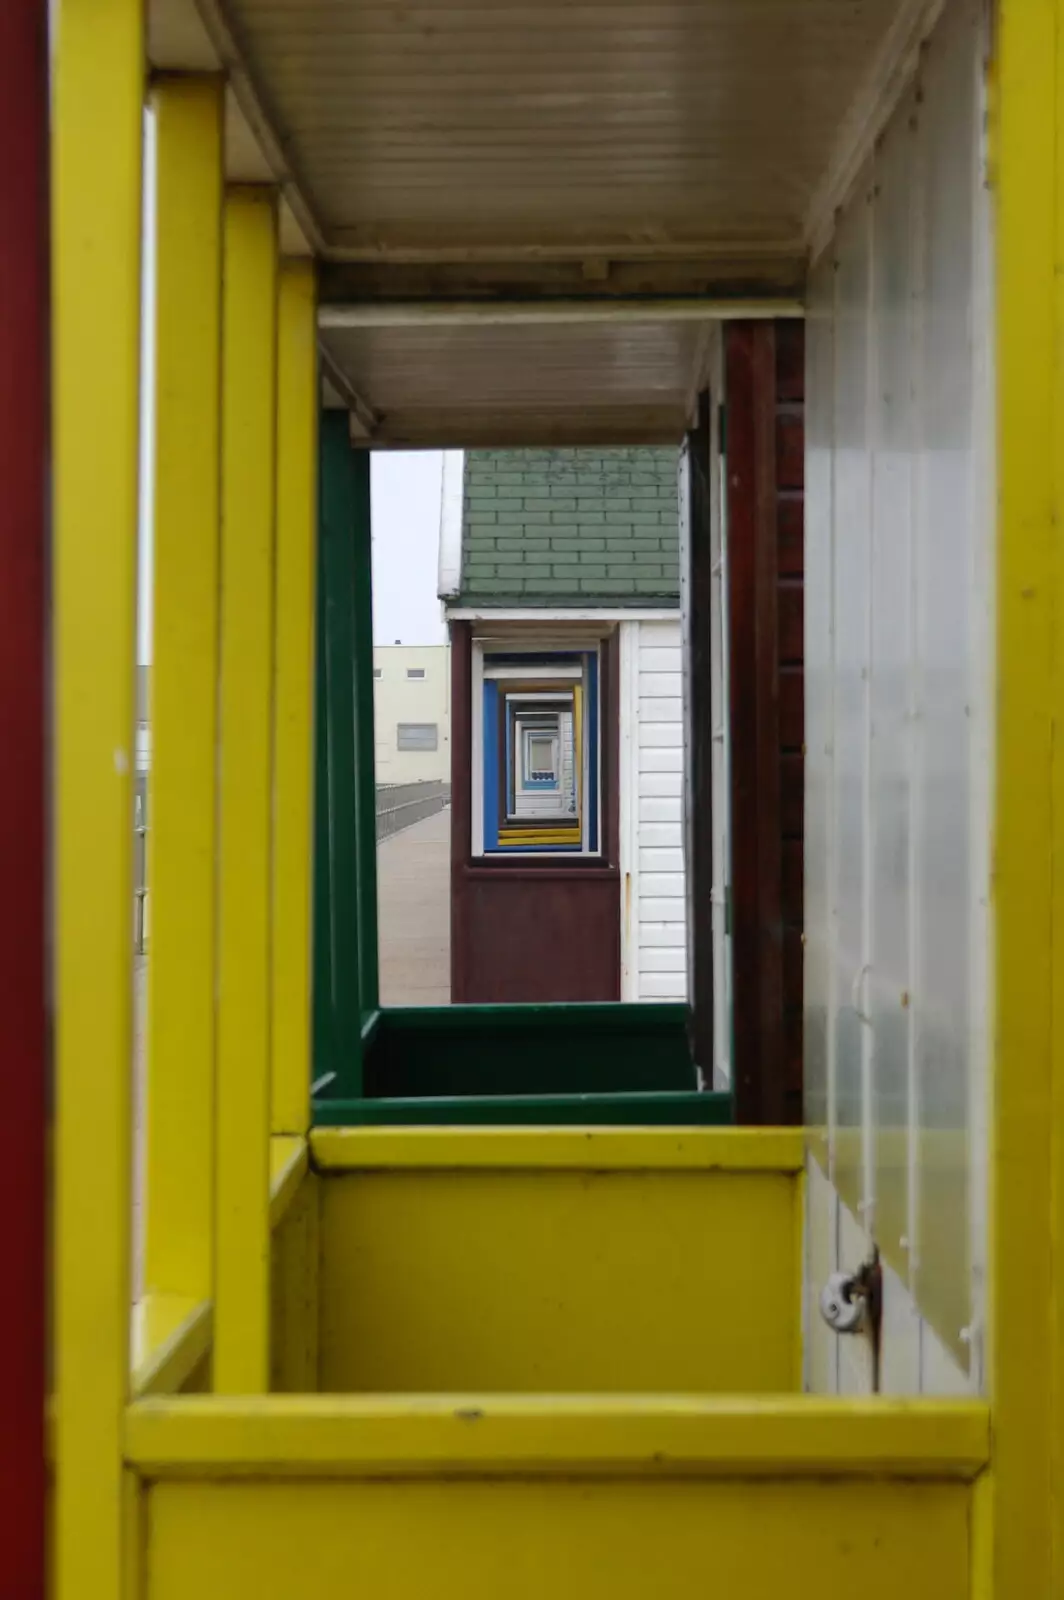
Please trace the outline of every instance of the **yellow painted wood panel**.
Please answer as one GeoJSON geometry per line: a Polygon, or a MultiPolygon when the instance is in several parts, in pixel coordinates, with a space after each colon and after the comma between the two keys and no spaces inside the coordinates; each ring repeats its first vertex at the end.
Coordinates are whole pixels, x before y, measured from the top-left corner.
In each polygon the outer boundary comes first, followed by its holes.
{"type": "Polygon", "coordinates": [[[797,1388],[799,1376],[800,1278],[795,1179],[775,1173],[388,1170],[325,1180],[322,1186],[321,1387],[338,1391],[566,1391],[653,1390],[763,1393],[797,1388]]]}
{"type": "Polygon", "coordinates": [[[308,1145],[305,1139],[297,1136],[273,1135],[270,1141],[270,1206],[271,1224],[275,1229],[283,1218],[289,1206],[301,1187],[309,1165],[308,1145]]]}
{"type": "Polygon", "coordinates": [[[54,791],[55,981],[57,1156],[54,1323],[59,1390],[56,1417],[57,1485],[54,1528],[55,1600],[112,1600],[120,1594],[124,1570],[122,1422],[129,1381],[134,713],[139,399],[142,130],[144,24],[140,0],[63,0],[56,6],[52,122],[54,791]]]}
{"type": "MultiPolygon", "coordinates": [[[[1048,1429],[1051,1455],[1049,1504],[1051,1584],[1054,1600],[1064,1600],[1064,950],[1064,876],[1058,867],[1064,850],[1064,739],[1060,736],[1064,706],[1064,650],[1060,647],[1064,617],[1064,362],[1061,342],[1064,337],[1064,151],[1064,0],[1055,0],[1054,182],[1055,208],[1054,271],[1054,337],[1042,350],[1053,356],[1054,423],[1052,449],[1054,504],[1052,528],[1054,619],[1053,686],[1052,842],[1053,926],[1051,1065],[1048,1120],[1050,1134],[1049,1161],[1050,1210],[1048,1220],[1050,1258],[1052,1262],[1049,1341],[1049,1414],[1040,1413],[1040,1428],[1048,1429]]],[[[998,1318],[1015,1317],[1017,1309],[1004,1300],[1013,1285],[1003,1286],[998,1318]]]]}
{"type": "Polygon", "coordinates": [[[271,1267],[271,1394],[312,1393],[318,1389],[319,1292],[319,1178],[306,1170],[300,1182],[287,1198],[286,1210],[273,1231],[271,1267]]]}
{"type": "Polygon", "coordinates": [[[164,78],[154,87],[156,187],[154,578],[148,879],[151,897],[151,958],[148,964],[148,1054],[145,1291],[201,1299],[213,1292],[216,854],[220,470],[223,88],[220,78],[164,78]]]}
{"type": "Polygon", "coordinates": [[[365,1595],[377,1600],[460,1600],[594,1600],[693,1600],[823,1600],[824,1594],[860,1592],[863,1600],[969,1600],[968,1522],[971,1491],[967,1485],[841,1482],[563,1481],[550,1482],[205,1484],[172,1482],[151,1489],[148,1600],[228,1600],[239,1594],[262,1600],[305,1600],[306,1595],[365,1595]]]}
{"type": "Polygon", "coordinates": [[[214,1383],[218,1392],[263,1392],[269,1377],[269,1302],[270,968],[275,487],[277,243],[275,197],[269,189],[230,190],[224,204],[224,264],[220,807],[216,1168],[216,1223],[214,1383]]]}
{"type": "Polygon", "coordinates": [[[310,1122],[310,959],[311,941],[314,616],[317,533],[317,413],[318,407],[315,276],[312,263],[289,261],[281,266],[278,289],[276,628],[275,635],[273,924],[271,997],[272,1123],[273,1133],[304,1134],[310,1122]]]}

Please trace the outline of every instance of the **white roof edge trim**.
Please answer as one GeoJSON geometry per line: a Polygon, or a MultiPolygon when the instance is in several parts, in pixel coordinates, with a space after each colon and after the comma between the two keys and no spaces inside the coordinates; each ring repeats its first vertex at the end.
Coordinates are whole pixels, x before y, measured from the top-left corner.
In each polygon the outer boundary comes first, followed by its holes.
{"type": "Polygon", "coordinates": [[[638,621],[643,622],[665,622],[679,619],[680,607],[678,602],[674,607],[630,607],[538,608],[534,607],[493,609],[474,606],[446,606],[447,620],[479,622],[551,623],[612,622],[638,621]]]}
{"type": "Polygon", "coordinates": [[[465,451],[443,451],[437,594],[442,600],[460,593],[462,558],[462,529],[464,498],[464,473],[465,451]]]}

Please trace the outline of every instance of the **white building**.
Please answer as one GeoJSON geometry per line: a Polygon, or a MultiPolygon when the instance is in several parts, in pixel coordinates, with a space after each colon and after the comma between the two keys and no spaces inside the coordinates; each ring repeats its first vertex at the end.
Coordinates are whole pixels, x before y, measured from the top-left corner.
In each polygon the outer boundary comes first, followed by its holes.
{"type": "Polygon", "coordinates": [[[377,784],[450,779],[450,650],[447,644],[434,646],[374,646],[375,767],[377,784]]]}

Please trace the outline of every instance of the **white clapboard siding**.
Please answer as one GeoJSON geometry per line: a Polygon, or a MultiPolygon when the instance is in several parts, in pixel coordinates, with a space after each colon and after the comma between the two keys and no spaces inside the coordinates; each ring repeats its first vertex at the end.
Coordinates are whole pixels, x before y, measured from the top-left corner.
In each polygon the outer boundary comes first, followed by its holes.
{"type": "Polygon", "coordinates": [[[667,698],[682,699],[682,676],[680,672],[649,671],[641,670],[639,677],[639,693],[641,698],[653,699],[667,698]]]}
{"type": "MultiPolygon", "coordinates": [[[[649,896],[646,886],[649,879],[643,878],[643,892],[640,898],[641,917],[653,924],[686,924],[683,893],[670,897],[649,896]]],[[[682,877],[679,881],[682,889],[682,877]]]]}
{"type": "Polygon", "coordinates": [[[646,820],[641,814],[639,828],[639,843],[641,848],[659,847],[678,848],[682,850],[683,846],[682,827],[680,821],[670,822],[653,822],[646,820]]]}
{"type": "Polygon", "coordinates": [[[682,874],[684,870],[683,848],[677,846],[676,848],[662,847],[641,847],[638,852],[638,865],[641,873],[673,872],[682,874]]]}
{"type": "MultiPolygon", "coordinates": [[[[640,744],[647,749],[662,748],[674,748],[681,753],[680,771],[682,772],[682,755],[683,733],[682,724],[677,721],[661,721],[653,720],[648,716],[646,723],[640,725],[640,744]]],[[[675,703],[667,702],[670,706],[675,703]]]]}
{"type": "MultiPolygon", "coordinates": [[[[645,770],[638,774],[637,794],[644,799],[659,798],[669,799],[675,797],[675,773],[645,770]]],[[[682,798],[679,802],[682,810],[682,798]]]]}
{"type": "MultiPolygon", "coordinates": [[[[644,920],[640,922],[639,933],[640,948],[685,946],[686,936],[683,926],[673,921],[648,922],[644,920]]],[[[645,906],[641,904],[641,910],[645,914],[645,906]]]]}
{"type": "Polygon", "coordinates": [[[639,762],[643,773],[650,774],[678,774],[682,783],[683,767],[682,741],[676,748],[651,748],[641,747],[639,754],[639,762]]]}
{"type": "Polygon", "coordinates": [[[640,823],[674,824],[678,826],[682,824],[682,799],[678,797],[666,797],[648,796],[640,787],[639,801],[640,823]]]}
{"type": "Polygon", "coordinates": [[[648,898],[661,899],[667,898],[676,902],[682,907],[685,903],[685,887],[684,872],[674,873],[643,873],[640,886],[642,894],[648,898]]]}
{"type": "Polygon", "coordinates": [[[649,726],[655,726],[664,729],[680,728],[682,735],[682,701],[680,697],[641,697],[639,705],[641,722],[649,726]]]}
{"type": "Polygon", "coordinates": [[[639,963],[640,975],[647,973],[677,972],[684,973],[686,966],[686,955],[684,947],[641,947],[639,954],[639,963]]]}
{"type": "Polygon", "coordinates": [[[680,618],[673,622],[643,622],[622,624],[622,818],[622,875],[629,886],[629,902],[625,918],[622,992],[625,998],[646,1001],[685,1000],[687,989],[687,928],[684,869],[682,659],[680,618]]]}
{"type": "Polygon", "coordinates": [[[686,989],[686,982],[684,974],[640,972],[639,977],[639,999],[644,1001],[673,1002],[684,997],[686,989]],[[680,982],[679,989],[676,982],[679,976],[680,982]]]}
{"type": "Polygon", "coordinates": [[[682,674],[682,656],[679,638],[679,622],[675,623],[646,624],[647,632],[659,627],[664,630],[676,629],[676,645],[663,648],[641,645],[638,664],[640,676],[651,673],[682,674]]]}

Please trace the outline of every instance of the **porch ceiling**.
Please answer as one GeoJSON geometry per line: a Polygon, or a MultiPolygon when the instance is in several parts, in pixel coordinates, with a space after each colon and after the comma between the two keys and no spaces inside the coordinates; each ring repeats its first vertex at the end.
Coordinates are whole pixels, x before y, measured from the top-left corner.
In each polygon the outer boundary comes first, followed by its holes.
{"type": "Polygon", "coordinates": [[[351,408],[360,435],[383,444],[598,442],[677,439],[686,424],[714,302],[801,296],[811,239],[820,236],[940,0],[148,0],[150,49],[157,68],[216,66],[226,71],[241,117],[229,126],[229,175],[258,178],[238,152],[237,128],[254,137],[265,171],[282,186],[286,210],[321,263],[321,298],[326,309],[447,300],[454,304],[628,301],[616,323],[372,323],[322,327],[332,398],[351,408]],[[688,299],[688,318],[655,321],[663,298],[688,299]]]}
{"type": "Polygon", "coordinates": [[[538,324],[369,326],[321,329],[321,341],[327,356],[374,412],[363,419],[374,445],[481,446],[613,443],[649,444],[678,441],[683,434],[704,367],[709,323],[640,321],[538,324]]]}
{"type": "Polygon", "coordinates": [[[253,97],[307,213],[321,253],[335,260],[454,260],[576,257],[608,260],[671,254],[801,256],[809,216],[851,114],[882,77],[883,62],[922,6],[911,0],[197,0],[198,8],[228,63],[238,62],[246,97],[253,97]]]}

